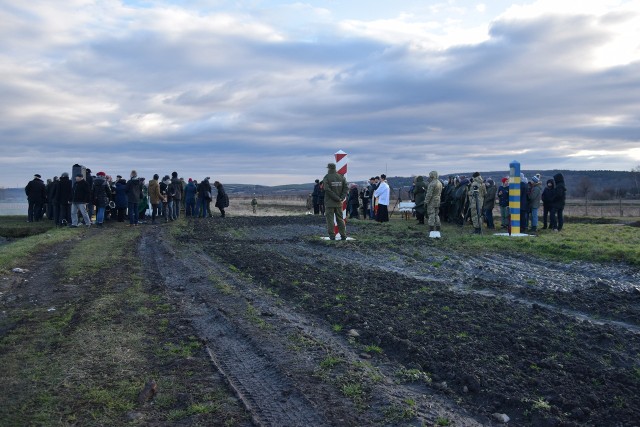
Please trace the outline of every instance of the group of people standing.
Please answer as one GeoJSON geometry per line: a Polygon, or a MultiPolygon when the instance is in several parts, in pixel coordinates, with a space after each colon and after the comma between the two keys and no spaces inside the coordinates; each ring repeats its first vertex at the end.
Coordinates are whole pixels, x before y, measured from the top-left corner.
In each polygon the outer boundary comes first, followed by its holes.
{"type": "Polygon", "coordinates": [[[213,187],[217,190],[215,206],[219,209],[221,217],[225,217],[225,210],[229,205],[229,199],[223,185],[216,180],[211,187],[208,176],[199,183],[190,178],[185,182],[175,171],[161,179],[157,173],[146,185],[145,179],[132,170],[128,181],[118,174],[115,179],[101,171],[92,177],[90,168],[83,173],[76,173],[72,182],[67,171],[45,183],[39,174],[34,175],[34,179],[28,183],[25,189],[29,205],[28,212],[28,222],[41,221],[45,213],[48,219],[54,220],[56,225],[79,226],[81,217],[86,227],[92,224],[91,218],[95,210],[95,224],[101,228],[105,220],[114,219],[123,223],[128,216],[129,226],[136,226],[143,221],[150,206],[152,225],[162,218],[166,222],[177,220],[183,208],[186,216],[201,217],[211,217],[210,204],[213,198],[213,187]]]}
{"type": "MultiPolygon", "coordinates": [[[[500,209],[501,228],[506,229],[510,227],[509,193],[510,189],[508,176],[501,179],[501,184],[498,188],[491,178],[484,180],[476,172],[471,179],[461,176],[451,176],[444,183],[441,198],[440,215],[444,221],[450,222],[462,226],[466,220],[471,219],[474,226],[474,232],[478,233],[481,225],[480,221],[473,221],[476,217],[485,221],[487,229],[495,229],[493,214],[496,199],[500,209]]],[[[530,179],[521,174],[519,187],[520,205],[520,226],[522,231],[537,232],[539,225],[539,207],[543,205],[543,229],[551,229],[557,232],[562,230],[564,222],[563,214],[566,198],[566,189],[563,175],[559,173],[552,178],[546,181],[546,187],[542,187],[540,174],[533,175],[530,179]]]]}

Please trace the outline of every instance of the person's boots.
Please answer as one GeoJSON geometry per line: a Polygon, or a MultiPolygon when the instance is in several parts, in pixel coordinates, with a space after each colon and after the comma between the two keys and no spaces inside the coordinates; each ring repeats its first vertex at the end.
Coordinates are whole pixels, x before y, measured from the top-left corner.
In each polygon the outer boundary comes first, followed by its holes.
{"type": "Polygon", "coordinates": [[[474,230],[473,234],[481,234],[481,229],[479,228],[474,228],[474,230]]]}
{"type": "Polygon", "coordinates": [[[532,228],[531,226],[530,232],[535,233],[537,232],[537,228],[538,227],[534,226],[532,228]]]}
{"type": "Polygon", "coordinates": [[[436,237],[435,235],[434,226],[429,226],[429,236],[430,238],[434,238],[436,237]]]}
{"type": "Polygon", "coordinates": [[[441,238],[440,227],[441,226],[436,226],[435,229],[435,236],[437,239],[441,238]]]}

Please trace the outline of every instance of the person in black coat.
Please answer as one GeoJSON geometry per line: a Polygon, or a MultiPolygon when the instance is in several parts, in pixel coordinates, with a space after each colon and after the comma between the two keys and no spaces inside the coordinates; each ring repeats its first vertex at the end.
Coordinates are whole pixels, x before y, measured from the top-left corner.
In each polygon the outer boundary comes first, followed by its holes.
{"type": "Polygon", "coordinates": [[[53,180],[49,180],[46,187],[47,193],[47,218],[50,220],[54,220],[55,216],[56,216],[55,212],[57,208],[57,203],[54,202],[55,189],[58,183],[58,177],[54,176],[53,180]]]}
{"type": "Polygon", "coordinates": [[[563,211],[565,206],[566,196],[566,189],[563,175],[560,173],[554,175],[555,188],[553,193],[553,197],[551,205],[551,228],[556,232],[562,231],[563,225],[563,211]]]}
{"type": "Polygon", "coordinates": [[[54,190],[54,200],[58,207],[56,213],[55,221],[56,225],[65,225],[71,222],[71,209],[72,187],[72,183],[67,172],[62,173],[54,190]]]}
{"type": "Polygon", "coordinates": [[[545,187],[542,193],[541,198],[543,205],[543,229],[547,229],[549,222],[548,222],[551,211],[554,195],[555,183],[553,179],[548,179],[545,187]]]}
{"type": "Polygon", "coordinates": [[[320,212],[319,198],[320,192],[320,183],[319,179],[316,179],[315,182],[312,194],[312,199],[313,211],[314,215],[318,215],[320,212]]]}
{"type": "Polygon", "coordinates": [[[223,219],[225,216],[225,208],[229,206],[229,200],[225,190],[223,186],[219,181],[214,181],[214,187],[216,187],[217,193],[215,206],[220,210],[221,216],[223,219]]]}
{"type": "Polygon", "coordinates": [[[358,209],[359,207],[359,199],[358,188],[356,184],[351,184],[350,189],[348,195],[348,206],[349,218],[359,219],[358,209]]]}
{"type": "Polygon", "coordinates": [[[43,211],[43,206],[46,201],[47,196],[46,193],[46,187],[39,174],[35,174],[33,180],[29,182],[25,188],[25,192],[28,200],[28,222],[40,221],[42,219],[43,211]]]}
{"type": "Polygon", "coordinates": [[[128,213],[130,224],[130,226],[138,226],[138,207],[140,200],[142,197],[142,184],[137,176],[137,172],[134,170],[131,171],[130,179],[126,185],[126,192],[128,203],[128,213]]]}
{"type": "Polygon", "coordinates": [[[210,209],[210,203],[212,199],[211,194],[212,189],[209,181],[210,177],[207,177],[199,183],[197,187],[198,198],[197,201],[196,216],[204,218],[211,216],[210,209]]]}

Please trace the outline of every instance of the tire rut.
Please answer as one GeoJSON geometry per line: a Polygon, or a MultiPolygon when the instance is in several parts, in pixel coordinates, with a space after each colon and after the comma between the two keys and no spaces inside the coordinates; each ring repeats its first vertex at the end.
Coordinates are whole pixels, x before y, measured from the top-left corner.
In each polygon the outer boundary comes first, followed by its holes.
{"type": "Polygon", "coordinates": [[[181,261],[172,253],[169,246],[156,236],[146,234],[142,239],[140,250],[144,254],[148,270],[181,300],[181,304],[206,345],[211,359],[252,415],[256,425],[291,426],[304,425],[325,426],[399,425],[394,421],[390,421],[385,411],[406,406],[407,400],[416,402],[413,421],[406,420],[401,424],[409,426],[434,425],[439,418],[448,419],[460,426],[477,426],[482,425],[449,399],[440,396],[428,387],[412,384],[398,384],[394,378],[400,367],[389,362],[369,368],[381,378],[374,384],[368,408],[357,407],[340,393],[335,384],[315,378],[319,362],[329,355],[339,356],[349,365],[362,365],[361,355],[342,337],[336,336],[323,321],[307,314],[302,315],[275,301],[235,271],[203,252],[195,251],[182,255],[188,262],[181,261]],[[261,316],[269,320],[269,329],[263,330],[247,323],[244,318],[247,303],[261,316]],[[287,347],[290,338],[295,335],[314,343],[299,353],[287,347]],[[234,294],[229,296],[215,287],[221,284],[234,288],[234,294]],[[219,279],[212,279],[210,272],[214,272],[219,279]]]}
{"type": "MultiPolygon", "coordinates": [[[[331,425],[322,413],[310,403],[306,397],[291,383],[275,361],[270,359],[267,352],[257,346],[246,333],[238,328],[238,324],[224,314],[223,310],[215,306],[210,299],[196,292],[188,299],[183,297],[181,303],[183,309],[190,317],[195,328],[206,343],[207,349],[213,363],[220,371],[251,413],[255,424],[262,426],[326,426],[331,425]]],[[[139,250],[149,273],[156,279],[163,282],[167,289],[184,295],[186,290],[184,286],[186,277],[190,288],[196,288],[200,285],[211,286],[201,272],[194,271],[197,266],[183,262],[148,232],[141,239],[139,250]]]]}

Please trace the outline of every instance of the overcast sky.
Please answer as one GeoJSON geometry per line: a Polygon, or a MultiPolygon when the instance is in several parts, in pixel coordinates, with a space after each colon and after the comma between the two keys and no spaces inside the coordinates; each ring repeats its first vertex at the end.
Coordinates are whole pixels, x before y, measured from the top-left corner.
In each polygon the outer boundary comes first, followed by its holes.
{"type": "Polygon", "coordinates": [[[178,171],[180,175],[200,180],[207,175],[223,182],[272,185],[309,182],[322,177],[335,152],[342,149],[349,155],[348,181],[358,181],[379,173],[402,176],[425,173],[508,169],[509,161],[518,160],[524,169],[598,169],[629,170],[640,163],[640,1],[577,0],[509,1],[310,0],[297,2],[248,0],[133,1],[65,0],[0,0],[0,187],[23,186],[36,173],[52,178],[79,162],[96,171],[127,176],[133,167],[146,177],[178,171]]]}

